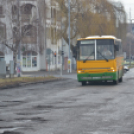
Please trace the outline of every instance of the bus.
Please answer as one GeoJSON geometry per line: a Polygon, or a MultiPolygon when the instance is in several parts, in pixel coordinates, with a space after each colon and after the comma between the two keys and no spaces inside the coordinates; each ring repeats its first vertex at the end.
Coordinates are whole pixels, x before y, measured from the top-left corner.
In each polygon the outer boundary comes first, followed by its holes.
{"type": "Polygon", "coordinates": [[[124,67],[123,66],[124,58],[122,50],[122,46],[121,39],[118,39],[114,36],[108,35],[104,36],[91,36],[84,38],[77,39],[76,50],[77,50],[76,54],[77,60],[77,76],[78,82],[82,82],[82,86],[87,84],[89,82],[103,81],[106,82],[113,82],[113,84],[118,84],[118,82],[122,82],[123,78],[123,72],[124,67]]]}

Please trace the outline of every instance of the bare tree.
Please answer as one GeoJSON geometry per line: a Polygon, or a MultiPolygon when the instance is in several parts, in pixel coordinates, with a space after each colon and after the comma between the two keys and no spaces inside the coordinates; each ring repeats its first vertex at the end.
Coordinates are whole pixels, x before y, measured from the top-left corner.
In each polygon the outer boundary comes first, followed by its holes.
{"type": "MultiPolygon", "coordinates": [[[[114,5],[107,0],[72,0],[70,5],[71,9],[71,18],[70,16],[71,22],[71,39],[74,39],[80,37],[85,37],[91,35],[114,35],[116,36],[117,31],[118,31],[116,27],[116,22],[117,16],[115,12],[119,12],[123,14],[125,17],[125,14],[123,6],[120,8],[115,5],[114,5]]],[[[62,33],[63,38],[68,42],[68,0],[57,0],[57,2],[61,11],[61,14],[60,14],[63,21],[64,27],[62,33]]],[[[71,44],[72,49],[73,49],[75,44],[71,44]]]]}
{"type": "MultiPolygon", "coordinates": [[[[38,8],[39,1],[37,1],[37,7],[31,4],[28,4],[20,5],[20,0],[12,0],[8,3],[12,4],[10,5],[11,9],[6,8],[6,16],[7,16],[10,23],[8,23],[12,33],[12,37],[9,39],[8,39],[4,36],[0,36],[1,42],[13,52],[13,55],[15,64],[15,68],[16,68],[17,60],[17,55],[18,57],[20,50],[21,52],[29,50],[28,48],[30,48],[32,52],[32,50],[42,53],[42,52],[44,48],[44,42],[39,42],[40,35],[42,35],[39,33],[43,32],[43,27],[40,20],[41,17],[39,12],[42,10],[38,10],[39,6],[38,8]],[[9,43],[8,40],[12,40],[12,43],[9,43]],[[28,23],[25,25],[21,25],[25,23],[26,22],[28,23]]],[[[42,18],[44,17],[43,15],[42,18]]]]}

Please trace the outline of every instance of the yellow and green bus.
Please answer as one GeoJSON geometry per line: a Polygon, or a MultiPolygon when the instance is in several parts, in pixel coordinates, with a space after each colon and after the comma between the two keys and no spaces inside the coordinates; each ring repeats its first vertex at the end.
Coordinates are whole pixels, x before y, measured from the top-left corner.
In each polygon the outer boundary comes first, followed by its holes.
{"type": "Polygon", "coordinates": [[[115,84],[118,84],[118,82],[122,82],[123,72],[123,65],[124,59],[122,49],[122,45],[121,40],[113,36],[108,35],[106,36],[91,36],[84,38],[78,39],[77,42],[76,46],[77,54],[77,77],[78,81],[82,83],[82,85],[86,85],[87,82],[97,81],[101,81],[112,82],[115,84]]]}

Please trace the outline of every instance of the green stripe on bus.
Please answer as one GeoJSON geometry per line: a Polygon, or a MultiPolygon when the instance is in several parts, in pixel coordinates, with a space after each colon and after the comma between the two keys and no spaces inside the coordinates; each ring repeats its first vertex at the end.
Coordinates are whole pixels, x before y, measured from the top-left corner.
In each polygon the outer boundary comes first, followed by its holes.
{"type": "Polygon", "coordinates": [[[103,73],[95,73],[91,74],[93,73],[78,74],[77,73],[77,78],[79,82],[84,81],[90,81],[105,80],[117,80],[118,76],[118,72],[107,72],[103,73]]]}

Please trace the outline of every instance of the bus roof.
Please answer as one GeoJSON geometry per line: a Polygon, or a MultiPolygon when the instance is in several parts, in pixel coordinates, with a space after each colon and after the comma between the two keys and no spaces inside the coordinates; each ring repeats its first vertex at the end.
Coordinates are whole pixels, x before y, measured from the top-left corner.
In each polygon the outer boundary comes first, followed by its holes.
{"type": "Polygon", "coordinates": [[[100,36],[97,35],[93,36],[89,36],[85,38],[81,38],[77,40],[80,40],[93,39],[118,39],[114,36],[110,35],[104,35],[100,36]]]}

